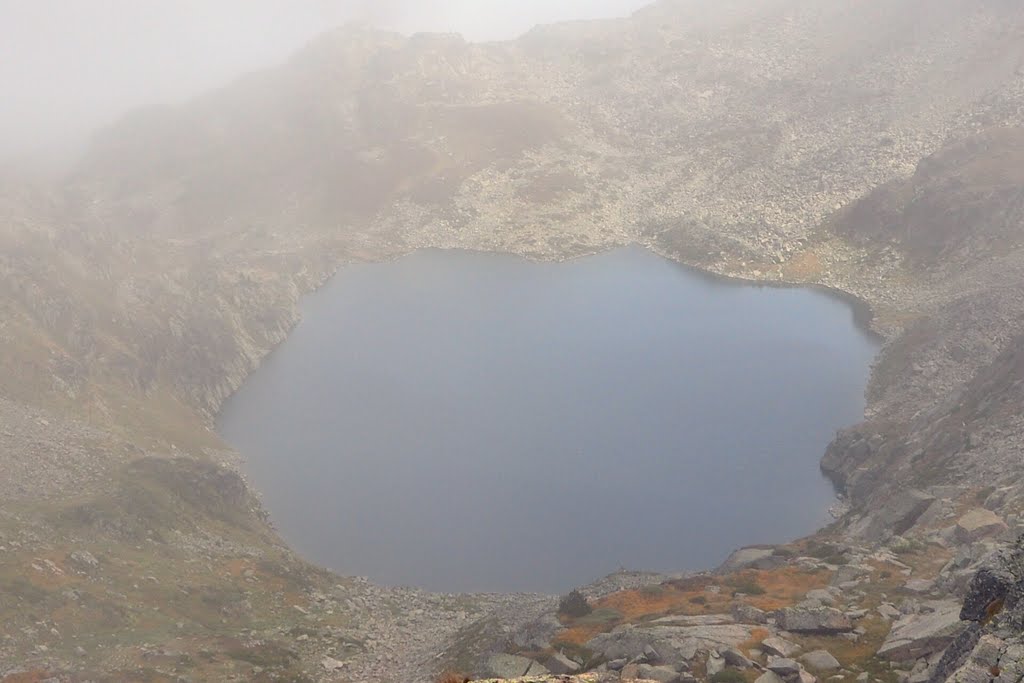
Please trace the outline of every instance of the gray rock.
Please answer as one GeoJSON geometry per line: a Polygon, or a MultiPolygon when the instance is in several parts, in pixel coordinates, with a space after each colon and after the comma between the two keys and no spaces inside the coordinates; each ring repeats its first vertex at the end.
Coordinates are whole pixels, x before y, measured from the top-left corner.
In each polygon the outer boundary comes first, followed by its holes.
{"type": "Polygon", "coordinates": [[[709,678],[722,671],[726,668],[726,660],[716,652],[710,652],[706,662],[706,673],[709,678]]]}
{"type": "Polygon", "coordinates": [[[793,657],[801,651],[801,647],[798,645],[778,636],[769,636],[762,641],[761,648],[764,652],[770,655],[782,657],[793,657]]]}
{"type": "Polygon", "coordinates": [[[73,568],[82,573],[91,573],[99,567],[100,563],[92,554],[87,551],[81,550],[73,551],[69,556],[69,562],[73,568]]]}
{"type": "Polygon", "coordinates": [[[333,672],[342,670],[345,666],[344,663],[338,660],[324,656],[321,661],[321,666],[328,672],[333,672]]]}
{"type": "Polygon", "coordinates": [[[890,633],[878,652],[879,657],[894,661],[906,661],[928,656],[941,651],[954,640],[965,627],[959,618],[960,606],[952,600],[941,603],[930,605],[935,609],[929,613],[905,615],[894,624],[890,633]]]}
{"type": "Polygon", "coordinates": [[[969,511],[959,518],[954,529],[954,537],[958,543],[972,543],[981,539],[1001,533],[1008,528],[1003,519],[993,512],[983,508],[978,508],[969,511]]]}
{"type": "Polygon", "coordinates": [[[486,663],[486,669],[491,676],[499,678],[518,678],[528,674],[535,675],[545,675],[549,673],[547,669],[534,660],[522,656],[507,654],[499,654],[489,657],[486,663]]]}
{"type": "Polygon", "coordinates": [[[966,662],[982,636],[982,626],[977,623],[968,623],[967,627],[945,649],[933,672],[934,681],[945,681],[962,665],[966,662]]]}
{"type": "Polygon", "coordinates": [[[815,650],[804,655],[799,659],[808,667],[817,671],[830,671],[838,669],[842,666],[835,657],[826,650],[815,650]]]}
{"type": "Polygon", "coordinates": [[[903,588],[908,591],[915,593],[928,593],[935,587],[935,581],[926,579],[911,579],[904,584],[903,588]]]}
{"type": "Polygon", "coordinates": [[[841,587],[846,584],[856,583],[860,579],[871,574],[871,568],[853,564],[847,564],[839,567],[835,572],[830,580],[830,584],[834,586],[841,587]]]}
{"type": "Polygon", "coordinates": [[[673,669],[665,666],[654,666],[647,664],[640,664],[637,670],[637,673],[640,679],[645,680],[656,681],[659,683],[677,683],[679,680],[679,673],[673,669]]]}
{"type": "Polygon", "coordinates": [[[801,667],[799,663],[793,659],[781,657],[775,657],[768,660],[767,669],[785,679],[797,676],[801,672],[801,667]]]}
{"type": "Polygon", "coordinates": [[[564,628],[554,614],[547,614],[528,624],[514,635],[513,642],[517,647],[525,650],[540,651],[548,648],[554,635],[564,628]]]}
{"type": "Polygon", "coordinates": [[[834,602],[834,594],[830,591],[826,589],[815,589],[807,592],[805,596],[805,600],[817,600],[821,605],[831,606],[834,602]]]}
{"type": "Polygon", "coordinates": [[[765,612],[751,605],[741,602],[739,602],[733,605],[731,612],[732,617],[738,622],[752,624],[763,624],[767,623],[768,616],[765,612]]]}
{"type": "Polygon", "coordinates": [[[626,658],[616,658],[618,659],[611,660],[607,662],[607,668],[612,671],[620,671],[627,665],[628,661],[626,658]]]}
{"type": "Polygon", "coordinates": [[[627,681],[639,679],[639,664],[635,663],[629,663],[621,669],[619,676],[621,681],[627,681]]]}
{"type": "Polygon", "coordinates": [[[774,555],[774,548],[761,546],[742,548],[733,552],[715,572],[720,573],[728,573],[746,568],[763,569],[771,569],[782,563],[785,559],[774,555]]]}
{"type": "Polygon", "coordinates": [[[960,619],[979,622],[987,619],[994,608],[998,607],[1008,594],[1015,581],[1013,575],[1005,571],[986,568],[976,573],[969,586],[960,614],[960,619]]]}
{"type": "Polygon", "coordinates": [[[621,626],[606,634],[600,634],[586,643],[587,648],[609,660],[623,658],[636,661],[648,647],[654,647],[663,662],[672,663],[692,660],[700,650],[708,651],[737,646],[751,638],[751,627],[737,624],[709,624],[707,625],[681,626],[658,625],[654,626],[621,626]]]}
{"type": "Polygon", "coordinates": [[[931,505],[935,501],[935,497],[917,489],[911,489],[887,500],[883,508],[875,513],[873,523],[869,535],[879,539],[890,534],[901,535],[910,529],[931,505]]]}
{"type": "Polygon", "coordinates": [[[876,610],[880,615],[887,619],[893,620],[901,618],[903,614],[900,610],[890,603],[882,603],[876,610]]]}
{"type": "Polygon", "coordinates": [[[756,679],[755,683],[784,683],[783,679],[777,674],[771,671],[767,671],[756,679]]]}
{"type": "Polygon", "coordinates": [[[779,610],[775,612],[776,623],[781,629],[797,633],[809,633],[834,634],[852,631],[854,627],[851,620],[842,612],[833,608],[825,607],[798,607],[779,610]]]}
{"type": "Polygon", "coordinates": [[[745,669],[754,667],[754,663],[739,650],[735,648],[726,648],[721,653],[721,655],[727,665],[737,668],[745,669]]]}
{"type": "Polygon", "coordinates": [[[581,665],[573,660],[567,657],[562,653],[557,653],[549,658],[545,664],[546,668],[554,675],[573,674],[580,670],[581,665]]]}

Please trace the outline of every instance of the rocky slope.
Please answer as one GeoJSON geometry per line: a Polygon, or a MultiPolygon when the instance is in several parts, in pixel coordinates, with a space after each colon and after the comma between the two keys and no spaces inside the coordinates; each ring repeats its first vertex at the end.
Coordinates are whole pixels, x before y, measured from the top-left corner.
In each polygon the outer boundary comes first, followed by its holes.
{"type": "MultiPolygon", "coordinates": [[[[708,7],[688,0],[662,0],[629,19],[542,27],[511,43],[471,45],[454,36],[399,36],[351,27],[326,35],[277,69],[252,75],[182,107],[140,111],[101,135],[64,183],[46,187],[0,175],[0,542],[0,677],[79,671],[156,680],[304,677],[409,681],[430,676],[446,662],[484,667],[496,653],[551,658],[558,641],[626,662],[616,676],[663,665],[644,654],[591,647],[590,641],[651,619],[690,655],[668,663],[701,676],[731,648],[775,677],[800,677],[816,664],[773,670],[764,639],[780,637],[843,659],[839,676],[893,678],[902,670],[876,666],[888,639],[947,624],[951,601],[1021,522],[1021,354],[1024,347],[1024,258],[1020,237],[1024,101],[1024,7],[997,0],[731,0],[708,7]],[[283,547],[235,471],[237,460],[209,429],[216,409],[296,322],[296,301],[347,261],[386,259],[425,246],[499,250],[542,259],[562,259],[632,242],[716,273],[758,280],[826,285],[858,297],[872,308],[872,326],[888,339],[871,381],[866,421],[841,433],[823,463],[844,492],[849,511],[816,539],[768,553],[776,567],[734,566],[726,579],[654,584],[645,594],[624,576],[590,593],[617,615],[583,625],[555,620],[553,599],[535,596],[434,596],[370,586],[307,567],[283,547]],[[850,630],[797,636],[784,611],[827,608],[852,621],[850,630]],[[745,578],[766,590],[765,617],[732,614],[745,592],[722,582],[745,578]],[[808,542],[831,544],[837,557],[807,558],[808,542]],[[682,628],[727,631],[729,640],[700,638],[682,628]],[[541,626],[544,638],[519,637],[541,626]]],[[[927,677],[946,643],[945,635],[902,650],[911,676],[927,677]]]]}

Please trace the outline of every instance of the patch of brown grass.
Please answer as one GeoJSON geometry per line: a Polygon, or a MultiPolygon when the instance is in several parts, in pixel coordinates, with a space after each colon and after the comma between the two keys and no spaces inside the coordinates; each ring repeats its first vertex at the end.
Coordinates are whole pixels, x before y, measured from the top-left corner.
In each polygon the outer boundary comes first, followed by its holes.
{"type": "Polygon", "coordinates": [[[50,678],[50,674],[41,670],[32,671],[12,674],[0,679],[0,683],[39,683],[50,678]]]}
{"type": "Polygon", "coordinates": [[[865,667],[873,660],[875,654],[881,646],[889,632],[891,625],[886,621],[878,617],[868,617],[857,623],[867,631],[858,641],[852,641],[838,637],[809,637],[798,639],[799,644],[807,651],[822,649],[828,650],[843,665],[847,667],[854,665],[865,667]]]}
{"type": "Polygon", "coordinates": [[[771,570],[748,570],[749,578],[764,589],[765,594],[757,596],[751,596],[746,599],[748,603],[762,610],[769,611],[791,606],[800,600],[808,591],[826,587],[832,573],[825,571],[809,572],[795,566],[785,566],[771,570]]]}
{"type": "Polygon", "coordinates": [[[789,261],[784,265],[783,270],[784,276],[789,280],[810,280],[818,278],[823,271],[823,266],[820,258],[814,251],[805,251],[789,261]]]}
{"type": "Polygon", "coordinates": [[[760,647],[762,642],[770,635],[770,631],[768,629],[761,627],[755,627],[751,632],[751,638],[738,646],[740,650],[749,655],[750,649],[760,647]]]}
{"type": "Polygon", "coordinates": [[[455,672],[446,672],[439,677],[436,683],[470,683],[471,678],[463,674],[455,672]]]}
{"type": "Polygon", "coordinates": [[[609,630],[608,627],[597,624],[590,624],[586,625],[578,625],[567,628],[558,635],[556,639],[558,643],[563,643],[574,646],[582,646],[590,640],[600,634],[609,630]]]}

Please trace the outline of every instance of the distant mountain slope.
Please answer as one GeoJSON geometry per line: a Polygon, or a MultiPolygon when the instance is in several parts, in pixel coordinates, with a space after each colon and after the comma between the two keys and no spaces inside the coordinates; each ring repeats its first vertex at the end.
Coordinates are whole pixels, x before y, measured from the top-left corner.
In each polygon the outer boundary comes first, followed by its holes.
{"type": "MultiPolygon", "coordinates": [[[[69,203],[77,220],[146,252],[154,244],[152,270],[188,290],[200,271],[219,282],[216,291],[259,280],[263,298],[294,303],[291,276],[305,272],[296,285],[305,290],[347,257],[375,257],[427,245],[503,250],[551,259],[636,240],[712,270],[769,279],[822,278],[810,264],[846,257],[817,247],[820,221],[877,186],[909,177],[920,158],[983,125],[1022,123],[1024,10],[1009,3],[963,0],[872,2],[790,0],[715,3],[713,12],[682,0],[657,3],[629,19],[544,26],[511,43],[471,45],[454,36],[423,35],[410,38],[353,27],[325,35],[279,68],[251,75],[185,106],[139,112],[100,135],[69,181],[69,203]]],[[[181,364],[182,348],[146,348],[158,365],[166,365],[189,401],[211,410],[294,318],[274,313],[272,330],[250,329],[251,344],[190,344],[190,362],[181,364]]],[[[826,279],[865,296],[877,283],[839,282],[865,274],[831,265],[826,279]]],[[[230,306],[201,322],[202,327],[228,325],[217,338],[233,337],[230,306]]],[[[156,297],[166,284],[147,283],[156,297]]]]}

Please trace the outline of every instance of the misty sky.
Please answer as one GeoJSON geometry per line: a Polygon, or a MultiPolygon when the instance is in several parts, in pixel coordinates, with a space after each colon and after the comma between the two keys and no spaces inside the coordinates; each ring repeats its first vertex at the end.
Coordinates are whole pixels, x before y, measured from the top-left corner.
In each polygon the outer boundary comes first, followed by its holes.
{"type": "Polygon", "coordinates": [[[348,21],[359,21],[407,33],[419,31],[456,31],[475,41],[513,38],[536,24],[569,19],[627,15],[650,0],[441,0],[437,2],[393,0],[0,0],[0,160],[54,152],[80,142],[87,132],[114,119],[131,107],[157,102],[176,101],[215,86],[247,70],[276,63],[317,34],[348,21]]]}

